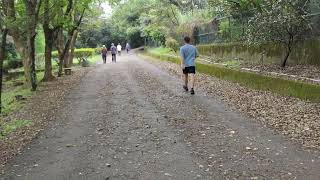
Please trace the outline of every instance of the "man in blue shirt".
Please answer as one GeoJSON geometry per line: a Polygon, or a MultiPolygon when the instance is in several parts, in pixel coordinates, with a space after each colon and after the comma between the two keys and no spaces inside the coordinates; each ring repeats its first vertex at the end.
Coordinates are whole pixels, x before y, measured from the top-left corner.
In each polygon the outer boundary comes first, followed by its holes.
{"type": "Polygon", "coordinates": [[[184,76],[185,84],[183,87],[185,91],[189,91],[188,86],[189,79],[190,77],[191,90],[191,94],[194,95],[195,93],[194,89],[195,79],[195,61],[198,56],[198,51],[196,47],[190,44],[191,39],[187,36],[184,38],[185,44],[185,45],[180,48],[181,61],[181,65],[183,72],[184,76]]]}

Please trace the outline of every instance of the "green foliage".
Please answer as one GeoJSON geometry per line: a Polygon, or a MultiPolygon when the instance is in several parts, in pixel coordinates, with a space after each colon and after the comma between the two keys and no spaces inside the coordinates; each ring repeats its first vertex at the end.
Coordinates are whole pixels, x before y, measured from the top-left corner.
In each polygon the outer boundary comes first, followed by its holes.
{"type": "Polygon", "coordinates": [[[253,43],[266,42],[272,42],[288,44],[292,41],[298,40],[309,30],[310,20],[307,16],[309,12],[308,0],[288,0],[286,1],[277,1],[271,5],[264,4],[264,6],[257,10],[255,16],[249,20],[248,37],[249,42],[253,43]]]}
{"type": "Polygon", "coordinates": [[[285,1],[276,1],[270,5],[266,3],[258,9],[257,9],[255,14],[249,21],[249,25],[247,31],[247,38],[250,43],[263,43],[267,42],[280,43],[285,45],[287,49],[286,50],[287,53],[283,60],[282,67],[285,67],[287,61],[292,51],[292,49],[298,41],[301,41],[311,30],[311,20],[308,15],[310,12],[309,0],[289,0],[285,1]]]}
{"type": "MultiPolygon", "coordinates": [[[[301,82],[283,79],[281,78],[268,76],[254,73],[246,72],[234,69],[226,68],[222,66],[212,65],[198,63],[196,64],[198,72],[207,74],[226,80],[231,81],[250,88],[260,90],[266,91],[270,91],[282,95],[296,97],[301,99],[310,101],[315,102],[320,102],[320,86],[318,85],[309,84],[301,82]]],[[[171,62],[178,64],[180,63],[180,59],[176,56],[172,56],[161,54],[154,54],[147,51],[146,55],[154,57],[163,60],[171,62]]]]}
{"type": "Polygon", "coordinates": [[[95,49],[91,48],[84,48],[80,49],[75,49],[74,53],[74,57],[77,58],[81,58],[85,57],[87,58],[93,56],[95,53],[95,49]]]}
{"type": "MultiPolygon", "coordinates": [[[[75,49],[74,54],[74,58],[87,58],[92,56],[96,53],[96,49],[94,48],[82,48],[80,49],[75,49]]],[[[52,54],[52,58],[57,59],[58,57],[58,53],[57,51],[53,51],[52,54]]]]}
{"type": "Polygon", "coordinates": [[[36,54],[43,53],[44,53],[45,49],[45,39],[44,34],[42,29],[38,29],[37,32],[36,41],[35,39],[36,54]]]}
{"type": "Polygon", "coordinates": [[[170,37],[166,39],[166,43],[165,43],[167,48],[169,48],[175,52],[177,52],[179,48],[179,43],[174,39],[170,37]]]}
{"type": "Polygon", "coordinates": [[[28,120],[16,120],[9,122],[1,125],[0,123],[0,139],[6,136],[20,128],[24,128],[23,127],[32,125],[32,121],[28,120]]]}

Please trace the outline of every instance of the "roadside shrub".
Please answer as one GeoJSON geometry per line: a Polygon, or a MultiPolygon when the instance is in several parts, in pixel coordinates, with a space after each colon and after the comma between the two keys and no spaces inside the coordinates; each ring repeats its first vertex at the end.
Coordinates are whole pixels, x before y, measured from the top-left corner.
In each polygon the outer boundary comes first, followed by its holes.
{"type": "Polygon", "coordinates": [[[95,54],[101,54],[101,52],[102,48],[100,47],[98,47],[93,50],[95,50],[95,54]]]}
{"type": "Polygon", "coordinates": [[[95,49],[91,48],[84,48],[82,49],[75,49],[74,56],[76,58],[87,58],[93,56],[95,53],[95,49]]]}
{"type": "Polygon", "coordinates": [[[179,43],[174,39],[170,37],[168,38],[167,38],[165,43],[167,48],[169,48],[175,52],[177,52],[179,48],[179,43]]]}
{"type": "MultiPolygon", "coordinates": [[[[89,57],[93,56],[95,54],[96,50],[93,48],[83,48],[79,49],[75,49],[74,54],[74,58],[80,59],[83,58],[87,59],[89,57]]],[[[53,59],[57,59],[59,58],[58,55],[58,51],[53,51],[52,53],[52,57],[53,59]]]]}

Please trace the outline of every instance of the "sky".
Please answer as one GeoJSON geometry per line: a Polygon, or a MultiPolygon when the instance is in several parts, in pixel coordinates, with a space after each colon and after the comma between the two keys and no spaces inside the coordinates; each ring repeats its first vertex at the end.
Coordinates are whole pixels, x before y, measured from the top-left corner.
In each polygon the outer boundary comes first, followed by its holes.
{"type": "Polygon", "coordinates": [[[102,5],[101,5],[103,8],[105,13],[104,17],[108,17],[111,16],[112,12],[112,10],[111,6],[107,3],[102,3],[102,5]]]}

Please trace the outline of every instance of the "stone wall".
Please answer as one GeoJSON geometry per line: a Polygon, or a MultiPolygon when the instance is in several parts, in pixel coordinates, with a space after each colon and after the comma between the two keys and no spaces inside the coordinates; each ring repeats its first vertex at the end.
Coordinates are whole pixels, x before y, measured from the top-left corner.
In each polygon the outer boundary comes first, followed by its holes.
{"type": "MultiPolygon", "coordinates": [[[[257,46],[250,45],[238,43],[231,44],[219,44],[203,45],[199,45],[198,47],[200,54],[213,57],[217,59],[227,60],[236,59],[241,59],[250,63],[273,63],[280,64],[285,56],[286,50],[284,46],[276,44],[268,44],[257,46]]],[[[320,65],[320,39],[316,40],[311,40],[300,43],[295,46],[292,53],[289,58],[288,64],[305,64],[320,65]]]]}

